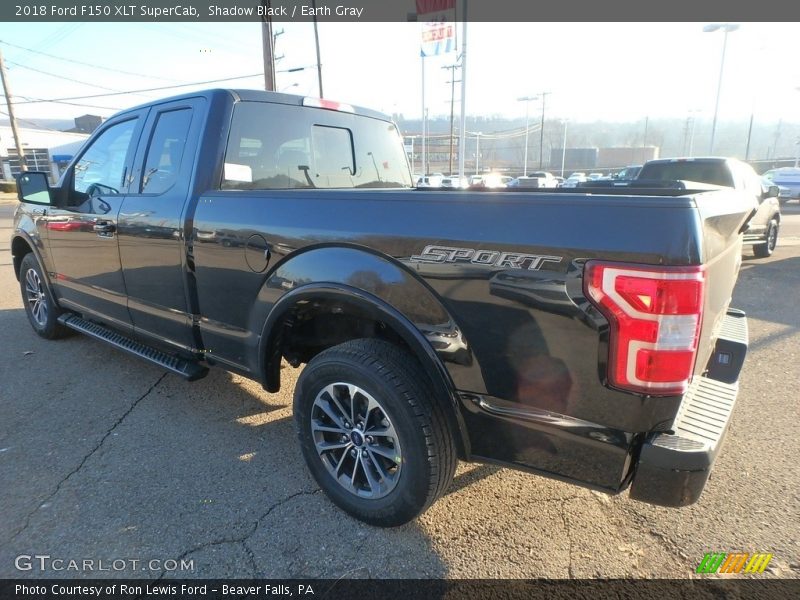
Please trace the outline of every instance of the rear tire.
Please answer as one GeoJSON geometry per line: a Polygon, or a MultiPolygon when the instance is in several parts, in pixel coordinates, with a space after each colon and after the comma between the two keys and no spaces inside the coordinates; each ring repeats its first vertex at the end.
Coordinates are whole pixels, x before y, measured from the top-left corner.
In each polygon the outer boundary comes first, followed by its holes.
{"type": "Polygon", "coordinates": [[[40,336],[46,339],[57,339],[66,335],[71,331],[59,324],[57,320],[63,311],[56,305],[38,261],[33,253],[28,253],[23,257],[20,267],[20,285],[24,307],[30,323],[35,332],[40,336]]]}
{"type": "Polygon", "coordinates": [[[402,525],[425,511],[445,490],[453,478],[457,462],[455,443],[442,407],[436,400],[428,378],[414,358],[400,348],[379,340],[363,339],[346,342],[324,351],[309,362],[299,377],[294,396],[294,415],[303,456],[315,480],[334,503],[355,518],[372,525],[387,527],[402,525]]]}
{"type": "Polygon", "coordinates": [[[753,246],[754,255],[759,258],[763,258],[770,257],[773,253],[777,243],[779,225],[774,219],[769,222],[764,242],[753,246]]]}

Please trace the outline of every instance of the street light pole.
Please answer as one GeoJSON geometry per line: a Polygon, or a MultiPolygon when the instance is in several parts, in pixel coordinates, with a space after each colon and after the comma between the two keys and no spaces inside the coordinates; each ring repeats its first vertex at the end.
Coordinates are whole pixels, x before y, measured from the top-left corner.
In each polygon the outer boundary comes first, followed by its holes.
{"type": "Polygon", "coordinates": [[[530,101],[538,99],[538,96],[526,96],[517,99],[521,102],[526,102],[525,136],[524,155],[524,159],[523,176],[527,176],[528,156],[528,146],[529,124],[529,109],[530,101]]]}
{"type": "Polygon", "coordinates": [[[723,77],[727,44],[728,33],[735,31],[739,28],[738,24],[725,23],[723,24],[714,24],[706,25],[703,29],[704,32],[714,32],[720,30],[724,32],[723,40],[723,44],[717,90],[714,114],[713,116],[711,136],[709,147],[709,154],[713,155],[718,114],[723,77]]]}
{"type": "Polygon", "coordinates": [[[476,132],[476,153],[475,170],[475,174],[478,175],[479,173],[479,169],[480,147],[480,137],[482,134],[482,132],[476,132]]]}
{"type": "Polygon", "coordinates": [[[563,122],[564,127],[563,136],[562,150],[561,173],[561,177],[564,178],[565,160],[566,152],[567,134],[567,130],[568,120],[565,119],[563,122]]]}

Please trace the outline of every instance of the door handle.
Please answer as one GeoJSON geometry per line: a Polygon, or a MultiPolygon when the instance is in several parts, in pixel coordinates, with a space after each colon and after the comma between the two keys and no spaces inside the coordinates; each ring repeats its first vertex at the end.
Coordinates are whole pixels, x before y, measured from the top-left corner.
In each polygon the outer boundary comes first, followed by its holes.
{"type": "Polygon", "coordinates": [[[112,233],[116,231],[116,227],[114,224],[107,221],[98,221],[93,227],[93,229],[96,233],[101,234],[108,233],[112,233]]]}

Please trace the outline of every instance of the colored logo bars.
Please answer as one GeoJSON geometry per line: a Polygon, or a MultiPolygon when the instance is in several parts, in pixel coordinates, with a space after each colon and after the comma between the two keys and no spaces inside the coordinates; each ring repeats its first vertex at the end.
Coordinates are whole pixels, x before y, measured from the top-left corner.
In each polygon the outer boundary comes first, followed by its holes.
{"type": "Polygon", "coordinates": [[[724,573],[762,573],[767,567],[774,554],[760,553],[755,553],[751,554],[745,553],[706,553],[703,559],[697,568],[696,573],[701,574],[724,573]]]}

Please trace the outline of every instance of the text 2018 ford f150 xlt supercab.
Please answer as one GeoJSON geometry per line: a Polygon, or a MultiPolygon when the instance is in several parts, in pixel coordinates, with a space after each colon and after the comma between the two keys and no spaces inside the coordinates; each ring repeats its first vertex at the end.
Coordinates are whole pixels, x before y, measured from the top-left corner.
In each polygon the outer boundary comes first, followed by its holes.
{"type": "Polygon", "coordinates": [[[382,114],[326,101],[266,92],[214,90],[159,101],[122,112],[105,122],[86,143],[54,188],[41,173],[22,173],[12,241],[13,260],[30,323],[39,336],[54,338],[72,328],[195,380],[213,364],[260,381],[269,392],[279,390],[283,358],[295,366],[305,363],[294,394],[294,413],[302,452],[311,473],[333,502],[361,520],[383,526],[405,523],[427,508],[448,487],[458,459],[499,463],[614,494],[629,488],[633,499],[678,507],[698,500],[728,425],[747,344],[746,317],[729,306],[741,259],[742,233],[753,204],[737,192],[677,190],[422,191],[412,189],[406,156],[395,126],[382,114]]]}

